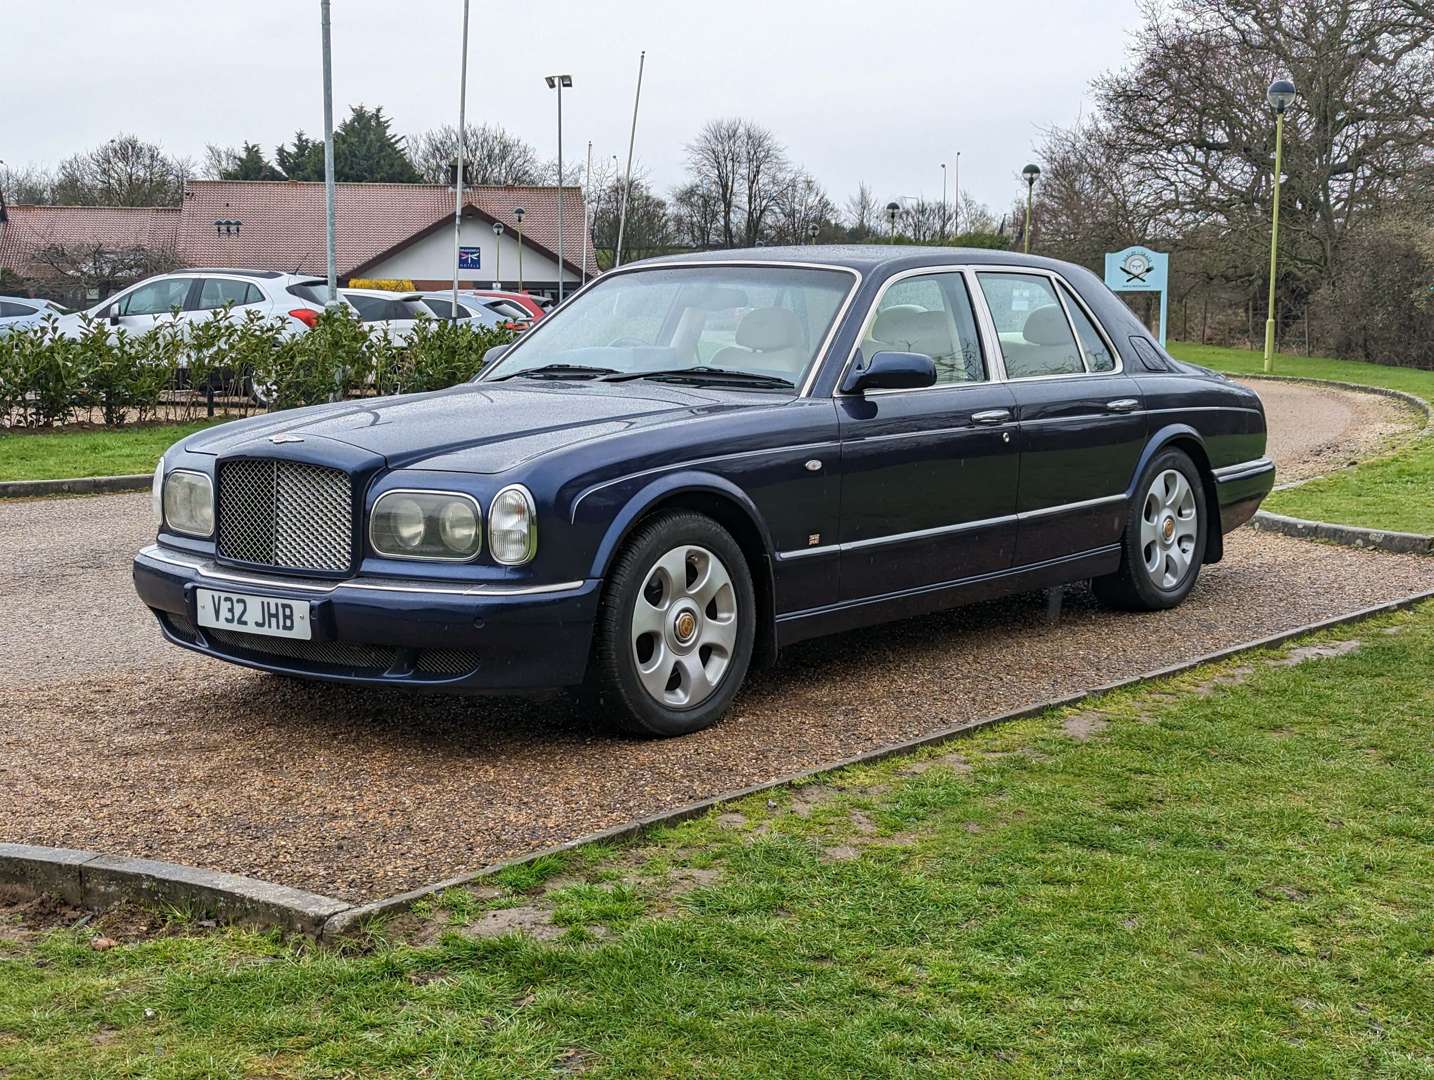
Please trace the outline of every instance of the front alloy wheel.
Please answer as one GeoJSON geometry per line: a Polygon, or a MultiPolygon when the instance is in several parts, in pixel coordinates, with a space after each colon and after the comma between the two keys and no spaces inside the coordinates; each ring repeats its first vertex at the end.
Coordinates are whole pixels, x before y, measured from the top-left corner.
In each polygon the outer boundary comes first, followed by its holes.
{"type": "Polygon", "coordinates": [[[660,515],[640,528],[622,549],[610,571],[595,629],[594,650],[585,697],[620,729],[635,734],[667,736],[691,733],[714,723],[728,708],[745,678],[753,649],[756,606],[751,574],[745,556],[731,535],[713,519],[686,510],[660,515]]]}

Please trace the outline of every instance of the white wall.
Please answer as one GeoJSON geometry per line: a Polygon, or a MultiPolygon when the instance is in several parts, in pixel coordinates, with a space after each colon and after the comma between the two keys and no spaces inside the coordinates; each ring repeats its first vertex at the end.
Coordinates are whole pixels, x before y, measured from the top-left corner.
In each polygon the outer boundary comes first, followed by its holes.
{"type": "MultiPolygon", "coordinates": [[[[359,276],[365,278],[451,281],[454,267],[453,231],[450,223],[390,257],[364,270],[359,276]]],[[[490,224],[480,219],[464,218],[460,243],[480,248],[481,270],[462,270],[459,284],[475,287],[486,287],[501,275],[501,280],[514,282],[518,280],[518,245],[515,231],[508,229],[501,238],[495,237],[490,224]]],[[[557,278],[557,261],[540,254],[525,242],[523,246],[522,267],[524,282],[555,282],[557,278]]],[[[571,240],[579,246],[571,252],[566,251],[569,239],[565,236],[565,254],[570,262],[580,265],[582,237],[580,233],[571,240]]],[[[580,280],[570,269],[565,275],[566,282],[580,280]]]]}

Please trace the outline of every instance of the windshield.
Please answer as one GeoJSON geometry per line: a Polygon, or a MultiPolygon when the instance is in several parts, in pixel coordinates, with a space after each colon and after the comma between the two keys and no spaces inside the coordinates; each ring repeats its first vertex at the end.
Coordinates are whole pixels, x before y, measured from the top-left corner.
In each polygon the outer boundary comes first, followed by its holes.
{"type": "Polygon", "coordinates": [[[799,388],[854,280],[843,271],[772,266],[689,266],[633,271],[603,280],[540,323],[480,377],[487,379],[523,377],[528,372],[547,378],[647,377],[698,381],[781,390],[799,388]]]}

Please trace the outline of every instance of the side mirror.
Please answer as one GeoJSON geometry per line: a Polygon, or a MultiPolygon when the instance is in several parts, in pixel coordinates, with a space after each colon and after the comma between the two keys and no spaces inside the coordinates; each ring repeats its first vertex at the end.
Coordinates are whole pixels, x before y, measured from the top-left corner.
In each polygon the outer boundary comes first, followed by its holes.
{"type": "Polygon", "coordinates": [[[511,344],[504,344],[491,347],[484,352],[482,366],[485,368],[497,361],[511,348],[511,344]]]}
{"type": "Polygon", "coordinates": [[[103,310],[102,315],[113,326],[117,326],[121,323],[117,305],[111,305],[103,310]]]}
{"type": "Polygon", "coordinates": [[[861,357],[848,373],[840,389],[846,394],[858,394],[875,389],[911,389],[928,387],[935,384],[937,376],[933,359],[929,355],[910,352],[884,351],[873,354],[869,359],[861,357]]]}

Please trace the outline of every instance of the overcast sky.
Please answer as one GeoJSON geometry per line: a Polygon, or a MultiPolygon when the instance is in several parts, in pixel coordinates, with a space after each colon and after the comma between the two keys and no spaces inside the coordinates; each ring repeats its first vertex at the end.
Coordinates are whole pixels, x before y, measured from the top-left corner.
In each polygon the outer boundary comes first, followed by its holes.
{"type": "MultiPolygon", "coordinates": [[[[631,0],[499,4],[477,0],[472,7],[468,111],[472,122],[496,122],[526,138],[548,159],[557,151],[553,96],[542,76],[570,72],[576,85],[564,95],[565,156],[580,161],[590,138],[595,161],[625,152],[639,49],[648,50],[636,158],[662,191],[681,179],[684,145],[705,120],[738,114],[768,125],[841,205],[863,179],[882,197],[940,196],[942,163],[961,151],[961,187],[997,209],[1008,204],[1042,127],[1071,123],[1088,104],[1088,80],[1121,62],[1138,17],[1135,0],[898,0],[718,0],[644,4],[631,0]]],[[[49,164],[124,130],[201,162],[205,144],[257,141],[269,152],[300,128],[317,137],[323,130],[319,0],[122,0],[48,0],[5,4],[0,71],[0,159],[13,166],[49,164]]],[[[332,0],[336,122],[355,103],[382,105],[405,135],[456,119],[462,0],[332,0]]]]}

